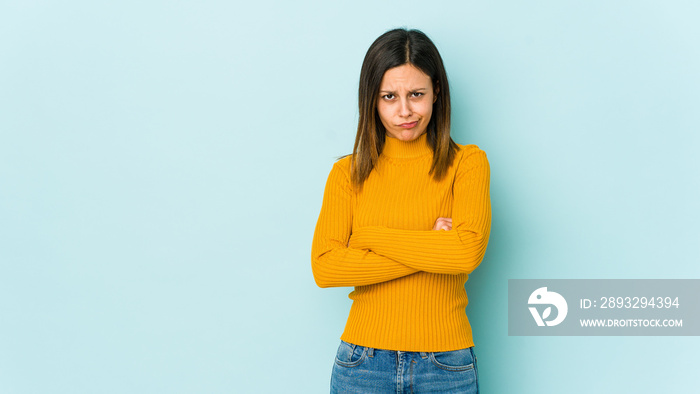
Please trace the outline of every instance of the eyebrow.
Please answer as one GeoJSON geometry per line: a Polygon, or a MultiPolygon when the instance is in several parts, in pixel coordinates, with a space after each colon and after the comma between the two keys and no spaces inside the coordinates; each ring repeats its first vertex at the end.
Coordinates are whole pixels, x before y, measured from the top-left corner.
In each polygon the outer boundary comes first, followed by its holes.
{"type": "MultiPolygon", "coordinates": [[[[427,88],[417,88],[415,89],[409,90],[409,92],[414,92],[423,90],[427,90],[427,88]]],[[[394,93],[394,91],[388,90],[380,90],[380,93],[394,93]]]]}

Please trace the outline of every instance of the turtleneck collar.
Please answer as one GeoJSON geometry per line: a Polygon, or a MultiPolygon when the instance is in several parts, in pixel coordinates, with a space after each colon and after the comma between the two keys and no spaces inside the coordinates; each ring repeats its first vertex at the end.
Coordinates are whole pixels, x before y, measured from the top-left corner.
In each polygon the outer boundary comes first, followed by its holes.
{"type": "Polygon", "coordinates": [[[391,158],[415,158],[427,155],[433,153],[427,142],[427,132],[412,141],[406,142],[392,137],[386,136],[382,154],[391,158]]]}

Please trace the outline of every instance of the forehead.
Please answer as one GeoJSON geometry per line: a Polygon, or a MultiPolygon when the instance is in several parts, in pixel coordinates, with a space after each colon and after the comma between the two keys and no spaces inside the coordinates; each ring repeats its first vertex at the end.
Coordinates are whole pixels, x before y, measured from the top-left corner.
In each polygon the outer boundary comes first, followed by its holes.
{"type": "Polygon", "coordinates": [[[419,69],[410,64],[406,64],[389,69],[384,74],[380,86],[380,90],[412,89],[425,88],[432,87],[432,82],[430,77],[419,69]]]}

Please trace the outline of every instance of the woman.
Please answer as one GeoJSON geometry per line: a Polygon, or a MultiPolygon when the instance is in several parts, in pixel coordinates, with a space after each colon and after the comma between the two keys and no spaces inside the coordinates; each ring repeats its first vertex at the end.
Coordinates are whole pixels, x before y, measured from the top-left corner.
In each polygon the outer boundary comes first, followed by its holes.
{"type": "Polygon", "coordinates": [[[355,286],[349,296],[353,302],[337,354],[331,378],[331,393],[479,393],[471,328],[464,310],[468,302],[464,286],[469,274],[480,264],[486,249],[490,228],[489,165],[485,154],[476,145],[458,145],[450,138],[450,104],[449,87],[442,60],[435,46],[426,35],[416,30],[394,29],[380,36],[370,47],[362,65],[359,90],[359,122],[353,153],[337,161],[330,172],[312,245],[312,267],[315,280],[319,287],[355,286]]]}

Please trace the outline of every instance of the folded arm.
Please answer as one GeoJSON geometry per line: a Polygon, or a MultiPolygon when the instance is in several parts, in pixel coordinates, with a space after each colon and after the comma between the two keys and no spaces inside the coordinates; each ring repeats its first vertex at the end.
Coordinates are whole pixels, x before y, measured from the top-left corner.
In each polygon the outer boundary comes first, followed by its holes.
{"type": "Polygon", "coordinates": [[[320,288],[368,285],[387,281],[418,272],[418,270],[371,251],[348,247],[352,226],[352,191],[350,183],[348,168],[340,162],[336,162],[329,175],[324,194],[323,203],[316,227],[312,244],[311,257],[312,269],[315,281],[320,288]]]}
{"type": "Polygon", "coordinates": [[[452,229],[448,231],[432,231],[403,230],[377,226],[373,226],[356,229],[350,240],[350,247],[371,251],[418,270],[435,273],[450,274],[471,273],[481,262],[485,253],[490,231],[491,215],[489,188],[490,169],[485,153],[477,148],[464,154],[458,165],[453,188],[454,200],[452,215],[452,229]]]}

